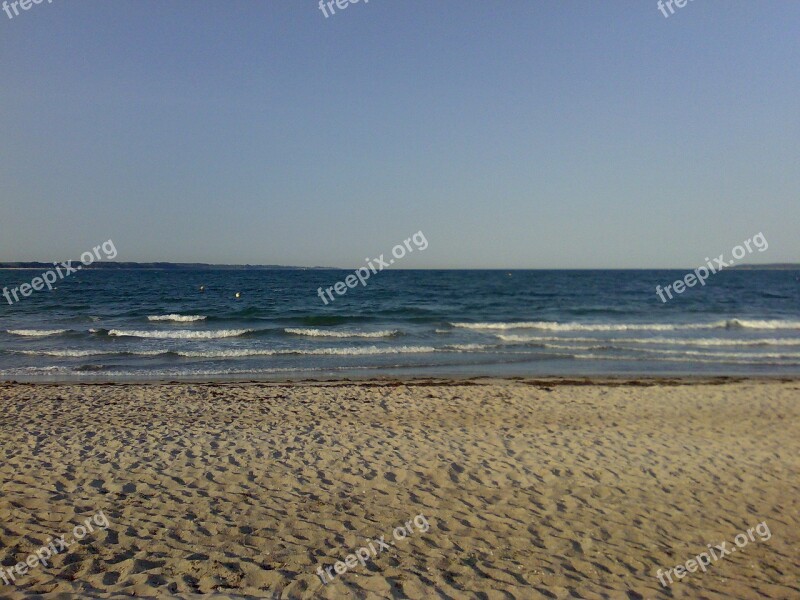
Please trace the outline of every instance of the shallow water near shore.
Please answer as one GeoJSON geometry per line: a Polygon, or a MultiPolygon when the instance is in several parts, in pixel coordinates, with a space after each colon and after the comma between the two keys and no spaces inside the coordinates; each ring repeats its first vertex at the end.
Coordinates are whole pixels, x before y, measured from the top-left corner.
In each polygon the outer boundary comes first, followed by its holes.
{"type": "MultiPolygon", "coordinates": [[[[794,271],[722,271],[664,304],[654,290],[684,276],[684,271],[383,271],[324,305],[317,292],[343,280],[351,271],[331,270],[92,271],[87,269],[58,282],[57,290],[36,292],[17,303],[0,307],[0,378],[27,381],[90,381],[187,379],[282,379],[393,376],[483,376],[643,374],[670,375],[791,375],[800,373],[800,284],[794,271]]],[[[0,270],[0,286],[15,287],[41,273],[24,270],[0,270]]]]}

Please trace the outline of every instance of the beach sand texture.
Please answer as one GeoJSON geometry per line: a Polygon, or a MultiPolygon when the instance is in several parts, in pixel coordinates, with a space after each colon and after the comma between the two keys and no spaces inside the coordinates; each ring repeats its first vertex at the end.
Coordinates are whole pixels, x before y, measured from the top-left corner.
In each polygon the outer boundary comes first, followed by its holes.
{"type": "Polygon", "coordinates": [[[74,527],[102,510],[109,523],[7,585],[0,580],[0,598],[21,598],[34,592],[52,598],[80,592],[83,597],[187,597],[215,593],[216,597],[343,598],[709,598],[800,598],[800,382],[789,380],[662,380],[638,381],[494,380],[317,384],[1,385],[0,394],[0,562],[5,570],[26,559],[52,536],[71,535],[74,527]],[[726,540],[730,548],[736,535],[766,521],[772,538],[754,541],[664,589],[655,576],[726,540]],[[316,568],[333,564],[420,514],[431,524],[324,585],[316,568]]]}

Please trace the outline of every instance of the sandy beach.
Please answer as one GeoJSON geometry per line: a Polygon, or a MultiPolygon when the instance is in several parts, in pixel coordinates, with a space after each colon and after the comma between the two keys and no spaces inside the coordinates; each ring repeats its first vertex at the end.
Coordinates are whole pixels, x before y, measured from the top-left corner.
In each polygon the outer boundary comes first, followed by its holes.
{"type": "Polygon", "coordinates": [[[0,385],[0,564],[9,583],[0,580],[0,597],[151,597],[362,598],[800,598],[800,402],[800,381],[729,379],[696,380],[496,380],[278,384],[24,385],[0,385]],[[735,549],[707,566],[662,585],[656,575],[724,542],[735,549]],[[75,538],[48,558],[46,567],[33,558],[18,572],[13,570],[56,537],[75,538]],[[341,572],[333,566],[373,542],[368,558],[341,572]],[[733,541],[751,529],[741,548],[733,541]],[[387,548],[374,548],[383,535],[387,548]]]}

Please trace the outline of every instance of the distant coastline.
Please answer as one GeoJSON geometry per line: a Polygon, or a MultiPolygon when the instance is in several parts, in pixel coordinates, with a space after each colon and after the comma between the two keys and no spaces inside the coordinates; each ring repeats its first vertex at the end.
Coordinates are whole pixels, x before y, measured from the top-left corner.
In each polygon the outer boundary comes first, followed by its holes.
{"type": "Polygon", "coordinates": [[[735,265],[729,268],[733,270],[800,270],[800,263],[773,263],[771,264],[747,264],[735,265]]]}
{"type": "MultiPolygon", "coordinates": [[[[218,270],[326,270],[335,269],[332,267],[305,267],[274,265],[235,265],[200,263],[182,263],[160,262],[143,263],[133,262],[97,262],[90,265],[82,265],[82,269],[101,270],[123,270],[127,269],[146,270],[170,270],[193,271],[218,270]]],[[[30,262],[0,262],[0,269],[48,269],[52,267],[52,263],[38,262],[32,261],[30,262]]]]}
{"type": "MultiPolygon", "coordinates": [[[[145,263],[135,262],[118,262],[104,261],[82,266],[83,269],[98,270],[162,270],[185,271],[232,270],[283,270],[292,271],[315,270],[350,270],[343,267],[317,266],[310,267],[277,265],[228,264],[194,263],[150,262],[145,263]]],[[[459,269],[421,269],[437,271],[505,271],[509,272],[520,271],[672,271],[680,271],[686,269],[674,268],[667,269],[659,268],[607,268],[551,269],[534,268],[530,269],[510,268],[461,268],[459,269]]],[[[774,263],[770,264],[741,264],[728,267],[727,270],[800,270],[800,263],[774,263]]],[[[52,268],[53,262],[28,261],[0,262],[0,270],[22,270],[27,269],[40,270],[52,268]]]]}

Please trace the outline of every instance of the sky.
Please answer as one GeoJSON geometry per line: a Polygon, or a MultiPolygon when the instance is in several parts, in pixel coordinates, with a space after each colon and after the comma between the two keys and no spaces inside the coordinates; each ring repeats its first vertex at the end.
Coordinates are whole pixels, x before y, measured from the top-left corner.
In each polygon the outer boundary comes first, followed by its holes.
{"type": "Polygon", "coordinates": [[[121,261],[161,261],[354,267],[422,231],[429,246],[406,256],[399,268],[677,268],[697,266],[761,232],[770,245],[744,262],[800,262],[800,3],[694,0],[665,19],[654,0],[599,2],[365,0],[325,16],[313,0],[46,0],[11,18],[0,11],[0,261],[71,259],[111,238],[121,261]]]}

